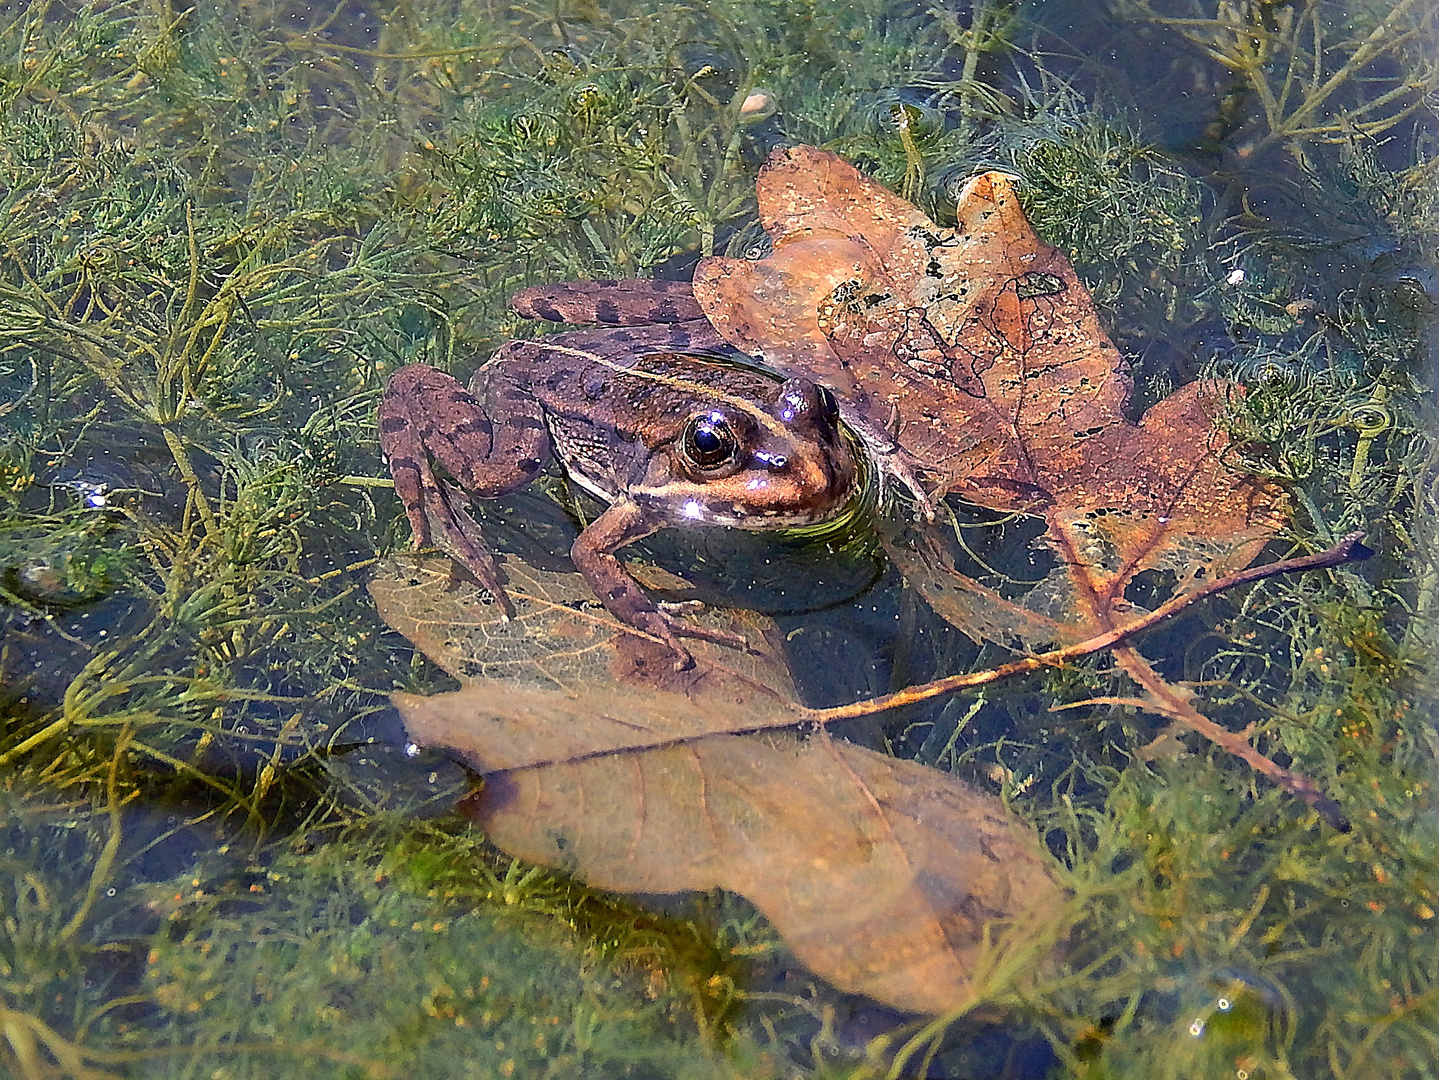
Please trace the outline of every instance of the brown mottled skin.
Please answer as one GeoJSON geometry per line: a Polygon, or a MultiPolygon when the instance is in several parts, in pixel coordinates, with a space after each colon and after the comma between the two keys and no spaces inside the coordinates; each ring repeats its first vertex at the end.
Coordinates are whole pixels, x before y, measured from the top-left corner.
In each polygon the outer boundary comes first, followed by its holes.
{"type": "Polygon", "coordinates": [[[677,635],[708,637],[738,645],[739,638],[698,627],[663,610],[647,596],[614,556],[618,549],[668,525],[719,524],[751,529],[783,528],[825,520],[848,503],[857,475],[850,447],[839,429],[834,397],[805,378],[779,379],[720,359],[729,350],[700,315],[687,287],[666,282],[596,283],[598,300],[570,291],[525,290],[512,300],[516,311],[529,317],[628,325],[633,328],[579,331],[505,344],[476,372],[467,389],[449,375],[426,365],[410,365],[393,374],[379,407],[380,441],[419,548],[430,543],[433,528],[448,551],[476,577],[508,614],[514,613],[476,524],[464,510],[462,494],[495,498],[529,483],[553,453],[572,480],[611,504],[575,540],[570,555],[606,608],[619,619],[669,644],[681,667],[691,662],[677,635]]]}

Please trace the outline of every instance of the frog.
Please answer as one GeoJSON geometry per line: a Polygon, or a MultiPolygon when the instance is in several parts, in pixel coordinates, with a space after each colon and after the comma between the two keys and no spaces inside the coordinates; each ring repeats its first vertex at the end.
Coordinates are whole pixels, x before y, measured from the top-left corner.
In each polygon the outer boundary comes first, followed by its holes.
{"type": "MultiPolygon", "coordinates": [[[[651,598],[618,559],[616,551],[665,527],[721,526],[777,530],[818,524],[840,516],[860,486],[860,469],[832,392],[807,377],[783,378],[747,365],[668,283],[622,282],[586,315],[592,323],[631,329],[581,330],[504,343],[465,385],[437,367],[418,363],[399,368],[389,379],[378,410],[380,444],[419,550],[437,541],[487,592],[506,619],[516,616],[493,555],[465,505],[467,498],[497,498],[531,483],[553,457],[570,481],[608,505],[579,532],[569,551],[572,562],[613,617],[667,647],[678,671],[695,663],[681,637],[701,638],[743,648],[744,638],[688,619],[695,605],[662,605],[651,598]]],[[[543,289],[523,291],[511,305],[528,318],[547,305],[543,289]]]]}
{"type": "MultiPolygon", "coordinates": [[[[525,318],[557,323],[622,326],[609,332],[632,334],[664,324],[677,324],[710,335],[731,348],[740,348],[735,331],[751,332],[749,325],[736,324],[733,312],[723,305],[708,313],[698,294],[695,281],[626,279],[567,280],[523,290],[513,298],[511,307],[525,318]],[[722,332],[711,320],[711,313],[728,332],[722,332]]],[[[775,355],[751,358],[752,362],[781,375],[801,375],[817,380],[829,376],[828,387],[837,399],[847,428],[856,438],[867,465],[873,469],[881,496],[887,480],[908,492],[923,520],[933,522],[936,516],[935,492],[921,479],[934,465],[899,444],[901,417],[896,407],[873,388],[888,375],[883,356],[858,370],[843,362],[833,363],[801,336],[775,355]]],[[[783,308],[814,282],[784,280],[785,300],[767,297],[783,308]]],[[[766,255],[767,247],[758,246],[738,261],[746,265],[766,255]]],[[[701,258],[695,279],[708,264],[723,263],[724,259],[701,258]]]]}

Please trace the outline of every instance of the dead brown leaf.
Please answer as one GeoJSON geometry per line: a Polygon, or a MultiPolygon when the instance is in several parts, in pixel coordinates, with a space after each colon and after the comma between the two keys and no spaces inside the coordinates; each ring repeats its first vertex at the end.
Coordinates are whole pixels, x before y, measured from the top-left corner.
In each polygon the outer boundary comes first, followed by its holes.
{"type": "Polygon", "coordinates": [[[978,506],[1041,516],[1064,570],[1023,605],[1008,605],[972,582],[955,583],[939,549],[921,535],[890,544],[892,556],[942,613],[978,636],[1035,643],[1077,641],[1124,620],[1124,588],[1141,569],[1171,572],[1180,592],[1248,564],[1286,519],[1283,491],[1225,464],[1226,439],[1214,420],[1232,386],[1210,383],[1187,384],[1132,424],[1122,414],[1132,388],[1122,358],[1105,335],[1087,291],[1062,253],[1039,239],[1024,217],[1008,176],[987,172],[968,181],[958,200],[956,228],[946,229],[833,154],[807,146],[778,151],[761,173],[757,184],[761,221],[774,240],[774,253],[761,260],[703,259],[694,276],[695,296],[723,337],[786,374],[802,371],[837,386],[848,420],[896,471],[914,470],[931,500],[953,493],[978,506]]]}
{"type": "Polygon", "coordinates": [[[998,802],[947,774],[818,735],[731,735],[724,732],[793,725],[810,714],[795,703],[787,669],[758,618],[744,624],[755,649],[745,655],[700,641],[693,671],[675,673],[664,650],[598,610],[579,575],[538,572],[511,558],[504,561],[518,615],[511,623],[471,585],[452,582],[447,561],[395,558],[370,586],[383,617],[464,684],[459,691],[430,697],[394,696],[415,742],[455,750],[487,778],[471,809],[496,844],[522,858],[566,869],[599,888],[662,893],[724,887],[745,896],[768,917],[801,962],[840,988],[910,1011],[939,1014],[971,1003],[976,969],[994,961],[999,939],[1041,960],[1060,935],[1064,902],[1041,845],[998,802]],[[991,938],[1003,924],[1012,927],[1008,937],[991,938]]]}
{"type": "Polygon", "coordinates": [[[769,919],[799,960],[841,990],[864,994],[896,1009],[936,1015],[963,1006],[973,998],[971,980],[985,950],[985,930],[1020,921],[1030,933],[1043,933],[1063,904],[1033,836],[1016,824],[999,802],[944,773],[820,735],[802,741],[791,736],[721,736],[645,753],[602,756],[563,767],[509,772],[493,779],[477,801],[477,816],[497,845],[530,861],[572,869],[592,885],[627,892],[665,893],[722,887],[745,896],[769,919]]]}

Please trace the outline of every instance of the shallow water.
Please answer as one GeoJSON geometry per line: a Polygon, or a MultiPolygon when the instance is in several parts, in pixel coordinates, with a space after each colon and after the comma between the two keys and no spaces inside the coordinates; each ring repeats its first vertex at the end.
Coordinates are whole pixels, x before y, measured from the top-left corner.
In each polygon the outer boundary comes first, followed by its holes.
{"type": "MultiPolygon", "coordinates": [[[[1430,1076],[1439,1032],[1432,706],[1434,446],[1439,30],[1430,4],[1115,2],[1041,6],[436,4],[0,5],[0,619],[0,800],[0,1073],[19,1077],[316,1076],[1430,1076]],[[560,474],[473,510],[525,599],[511,625],[442,559],[395,562],[411,537],[375,441],[375,406],[391,371],[421,361],[465,377],[504,339],[536,333],[505,306],[525,284],[632,276],[688,279],[702,256],[780,257],[756,222],[755,177],[771,150],[804,143],[829,148],[949,227],[965,179],[987,168],[1011,174],[1033,227],[1071,260],[1134,381],[1125,423],[1202,377],[1241,381],[1203,437],[1145,445],[1085,564],[1092,584],[1128,542],[1112,523],[1158,487],[1165,462],[1206,461],[1284,511],[1248,548],[1209,501],[1187,511],[1200,538],[1132,577],[1109,606],[1077,597],[1054,516],[956,496],[932,528],[892,489],[819,537],[670,528],[627,550],[648,586],[678,588],[745,632],[751,652],[698,649],[692,676],[621,643],[565,557],[576,530],[600,510],[560,474]],[[1083,639],[1225,572],[1322,551],[1360,530],[1373,558],[1269,578],[1209,595],[1125,645],[838,719],[825,712],[1083,639]],[[414,700],[464,686],[493,727],[549,709],[553,727],[514,743],[525,764],[497,766],[463,732],[418,738],[414,700]],[[599,746],[638,717],[746,732],[599,746]],[[1194,714],[1240,736],[1247,762],[1189,728],[1194,714]]],[[[1055,488],[1075,507],[1095,467],[1055,488]]]]}

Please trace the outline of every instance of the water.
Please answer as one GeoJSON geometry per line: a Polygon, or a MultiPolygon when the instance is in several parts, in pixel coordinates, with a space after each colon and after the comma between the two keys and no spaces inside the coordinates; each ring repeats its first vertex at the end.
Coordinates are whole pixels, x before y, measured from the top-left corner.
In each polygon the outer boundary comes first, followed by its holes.
{"type": "MultiPolygon", "coordinates": [[[[0,1073],[17,1077],[322,1076],[1429,1076],[1437,1031],[1432,700],[1434,428],[1436,14],[1422,2],[1223,5],[1116,1],[1107,5],[495,5],[1,4],[0,257],[0,674],[6,723],[0,736],[0,1073]],[[374,409],[389,372],[422,361],[465,376],[504,339],[534,333],[505,304],[531,282],[651,275],[688,280],[702,255],[779,257],[756,223],[755,174],[774,146],[823,145],[950,226],[964,180],[986,168],[1013,174],[1029,220],[1071,259],[1134,380],[1129,422],[1200,377],[1243,380],[1222,410],[1225,475],[1282,495],[1283,524],[1230,565],[1193,545],[1130,580],[1102,617],[1126,620],[1170,597],[1176,569],[1230,570],[1321,550],[1361,529],[1373,559],[1244,585],[1205,599],[1135,639],[1141,662],[1111,650],[834,723],[775,703],[776,688],[819,710],[990,668],[1096,630],[1037,514],[951,500],[952,517],[917,533],[900,503],[813,538],[668,529],[630,550],[653,585],[679,583],[773,649],[698,683],[641,654],[618,662],[565,552],[597,508],[553,477],[475,511],[530,599],[510,629],[445,565],[386,562],[410,537],[375,442],[374,409]],[[389,695],[453,692],[455,672],[494,701],[550,702],[562,722],[535,745],[594,736],[596,714],[692,702],[696,723],[802,721],[799,735],[746,735],[720,766],[714,740],[495,777],[457,813],[477,759],[421,745],[389,695]],[[1000,860],[959,861],[980,826],[949,803],[957,779],[1039,839],[1000,860]],[[1185,726],[1195,711],[1314,787],[1338,809],[1299,796],[1185,726]],[[945,976],[902,959],[958,956],[968,988],[944,997],[945,976]],[[856,830],[865,837],[859,878],[826,877],[856,830]],[[538,817],[503,801],[535,777],[551,808],[538,817]],[[986,912],[1012,915],[1018,934],[966,938],[986,912]],[[723,853],[678,884],[655,884],[697,853],[723,853]],[[898,991],[849,968],[894,963],[898,991]],[[818,948],[796,929],[815,895],[818,948]],[[852,777],[813,795],[836,760],[852,777]],[[768,788],[739,783],[789,760],[768,788]],[[711,816],[685,831],[700,793],[711,816]]],[[[1092,516],[1091,579],[1126,542],[1118,516],[1092,516]]],[[[1164,454],[1148,444],[1112,510],[1145,493],[1164,454]]],[[[1205,515],[1208,542],[1237,542],[1205,515]]]]}

